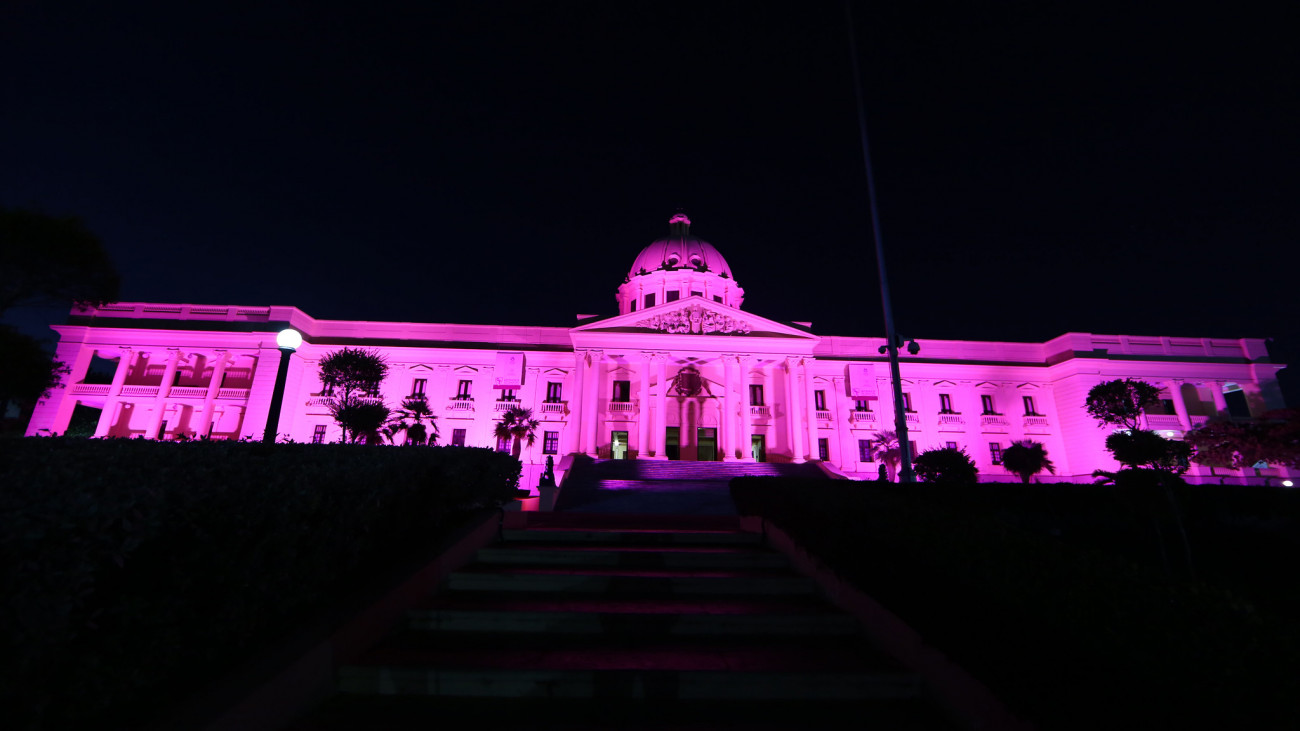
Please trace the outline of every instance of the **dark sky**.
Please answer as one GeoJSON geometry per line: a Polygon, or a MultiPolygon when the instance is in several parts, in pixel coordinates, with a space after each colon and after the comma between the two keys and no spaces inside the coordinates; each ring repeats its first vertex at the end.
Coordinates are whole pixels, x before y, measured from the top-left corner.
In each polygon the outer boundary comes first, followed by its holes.
{"type": "MultiPolygon", "coordinates": [[[[746,309],[778,320],[810,320],[821,334],[879,335],[882,327],[843,5],[839,2],[533,2],[73,3],[9,0],[0,11],[0,203],[80,216],[105,242],[123,274],[125,300],[294,305],[322,318],[571,325],[577,313],[611,313],[614,292],[641,247],[667,232],[667,218],[680,206],[694,221],[693,232],[718,246],[747,292],[746,309]]],[[[1296,339],[1297,236],[1300,232],[1300,66],[1287,4],[1090,3],[973,2],[855,2],[882,224],[900,330],[913,338],[1040,340],[1068,331],[1296,339]]]]}

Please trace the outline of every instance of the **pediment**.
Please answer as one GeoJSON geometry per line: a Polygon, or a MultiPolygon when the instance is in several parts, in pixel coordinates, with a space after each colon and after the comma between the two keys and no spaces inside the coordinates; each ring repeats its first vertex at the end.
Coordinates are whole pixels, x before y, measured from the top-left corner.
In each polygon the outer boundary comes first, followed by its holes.
{"type": "Polygon", "coordinates": [[[467,365],[463,365],[453,369],[453,372],[459,374],[474,374],[478,373],[479,369],[467,365]]]}
{"type": "Polygon", "coordinates": [[[762,337],[792,338],[815,341],[820,339],[806,330],[775,321],[699,297],[688,297],[635,312],[584,323],[571,329],[570,333],[629,332],[674,335],[699,335],[713,337],[735,337],[739,338],[762,337]]]}

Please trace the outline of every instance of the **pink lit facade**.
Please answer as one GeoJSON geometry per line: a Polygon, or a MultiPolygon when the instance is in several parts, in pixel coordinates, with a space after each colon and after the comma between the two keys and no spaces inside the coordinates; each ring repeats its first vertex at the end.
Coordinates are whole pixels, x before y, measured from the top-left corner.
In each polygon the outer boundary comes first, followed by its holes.
{"type": "MultiPolygon", "coordinates": [[[[380,396],[393,408],[409,395],[422,392],[437,415],[439,443],[497,448],[493,426],[512,405],[529,408],[540,422],[534,445],[524,449],[524,486],[535,485],[548,455],[554,455],[559,478],[577,453],[604,458],[742,461],[821,461],[828,470],[852,477],[875,478],[879,464],[871,459],[868,441],[895,422],[882,339],[818,335],[809,327],[767,319],[741,309],[744,293],[719,251],[689,233],[689,221],[679,214],[670,223],[671,234],[642,249],[616,295],[618,315],[580,320],[574,328],[318,320],[293,307],[123,303],[73,313],[69,324],[54,326],[61,338],[56,357],[73,367],[68,384],[36,407],[27,434],[63,433],[78,403],[100,410],[96,437],[262,437],[280,360],[275,333],[289,326],[301,332],[304,342],[291,356],[278,432],[300,442],[339,440],[317,369],[321,357],[343,346],[377,348],[391,366],[380,396]],[[111,360],[112,383],[85,383],[94,358],[111,360]]],[[[986,480],[1014,480],[998,463],[1001,450],[1025,437],[1044,443],[1061,479],[1088,479],[1093,470],[1118,467],[1102,447],[1106,434],[1083,410],[1085,395],[1094,384],[1119,378],[1143,379],[1164,389],[1162,413],[1148,416],[1148,427],[1173,438],[1218,413],[1256,416],[1282,405],[1276,375],[1285,366],[1269,363],[1262,339],[1175,338],[1068,333],[1043,343],[919,340],[921,353],[902,362],[910,437],[920,450],[951,445],[965,447],[986,480]]],[[[1279,468],[1230,472],[1193,466],[1189,479],[1238,482],[1290,476],[1279,468]]]]}

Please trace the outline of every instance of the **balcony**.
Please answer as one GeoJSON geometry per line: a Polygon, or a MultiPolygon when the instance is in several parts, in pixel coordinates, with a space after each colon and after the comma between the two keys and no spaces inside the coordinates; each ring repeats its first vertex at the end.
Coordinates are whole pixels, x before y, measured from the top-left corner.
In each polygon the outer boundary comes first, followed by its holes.
{"type": "Polygon", "coordinates": [[[208,387],[174,387],[169,391],[169,396],[176,398],[207,398],[208,387]]]}
{"type": "Polygon", "coordinates": [[[769,418],[771,417],[770,408],[765,405],[750,405],[750,413],[752,417],[769,418]]]}
{"type": "Polygon", "coordinates": [[[908,428],[920,428],[921,424],[919,414],[915,412],[905,412],[905,418],[908,428]]]}
{"type": "Polygon", "coordinates": [[[567,410],[567,406],[566,402],[556,401],[550,401],[541,403],[540,413],[545,414],[557,414],[561,415],[565,414],[567,410]]]}
{"type": "Polygon", "coordinates": [[[512,408],[516,408],[521,406],[521,402],[517,400],[513,400],[509,401],[497,401],[494,405],[494,411],[497,413],[502,413],[508,411],[512,408]]]}
{"type": "Polygon", "coordinates": [[[608,412],[611,414],[635,414],[637,410],[635,402],[629,401],[612,401],[608,403],[608,412]]]}
{"type": "Polygon", "coordinates": [[[249,388],[219,388],[217,396],[218,399],[236,399],[245,400],[248,398],[249,388]]]}
{"type": "Polygon", "coordinates": [[[850,417],[850,422],[853,424],[858,424],[862,423],[869,424],[874,424],[877,420],[877,413],[872,411],[852,411],[850,417]]]}
{"type": "Polygon", "coordinates": [[[832,417],[830,410],[815,410],[816,420],[830,422],[832,417]]]}
{"type": "Polygon", "coordinates": [[[155,397],[159,390],[158,386],[130,385],[122,387],[121,396],[146,397],[155,397]]]}
{"type": "Polygon", "coordinates": [[[305,404],[309,407],[327,407],[334,401],[332,396],[323,396],[310,396],[305,404]]]}
{"type": "Polygon", "coordinates": [[[1197,428],[1207,423],[1210,417],[1204,416],[1193,415],[1189,417],[1192,428],[1197,428]]]}
{"type": "Polygon", "coordinates": [[[1146,414],[1145,417],[1146,428],[1150,430],[1171,430],[1182,431],[1182,426],[1177,415],[1146,414]]]}
{"type": "Polygon", "coordinates": [[[475,405],[473,400],[468,398],[451,398],[446,407],[446,411],[473,413],[475,410],[475,405]]]}
{"type": "Polygon", "coordinates": [[[1037,415],[1026,415],[1023,422],[1024,430],[1027,434],[1045,434],[1049,432],[1049,422],[1047,416],[1037,415]]]}
{"type": "Polygon", "coordinates": [[[981,430],[985,432],[994,433],[1005,433],[1009,431],[1010,421],[1006,416],[998,414],[983,414],[980,418],[981,430]]]}
{"type": "Polygon", "coordinates": [[[941,413],[937,415],[938,423],[938,431],[953,431],[957,432],[964,431],[965,427],[965,422],[964,418],[961,414],[949,413],[941,413]]]}
{"type": "Polygon", "coordinates": [[[106,396],[111,388],[110,384],[75,384],[70,388],[70,393],[74,395],[101,396],[106,396]]]}

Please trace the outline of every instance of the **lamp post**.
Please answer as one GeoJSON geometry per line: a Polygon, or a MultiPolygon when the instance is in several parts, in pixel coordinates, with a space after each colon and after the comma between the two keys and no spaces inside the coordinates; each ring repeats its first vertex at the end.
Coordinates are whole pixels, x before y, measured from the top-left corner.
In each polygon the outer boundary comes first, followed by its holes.
{"type": "Polygon", "coordinates": [[[280,360],[263,438],[263,443],[274,443],[278,434],[278,428],[289,364],[291,354],[302,344],[302,335],[291,327],[279,332],[276,337],[276,344],[280,351],[280,360]]]}

